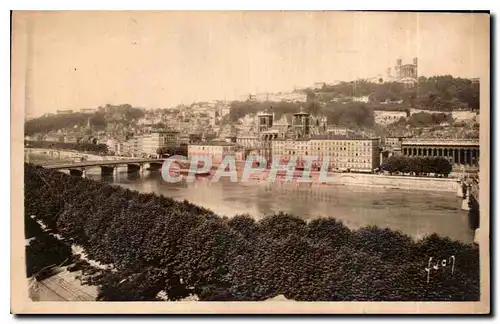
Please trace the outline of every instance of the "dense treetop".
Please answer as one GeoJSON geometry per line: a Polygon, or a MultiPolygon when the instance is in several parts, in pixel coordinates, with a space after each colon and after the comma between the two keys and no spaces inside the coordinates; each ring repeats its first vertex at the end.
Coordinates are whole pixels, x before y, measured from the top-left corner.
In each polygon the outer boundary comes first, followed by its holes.
{"type": "Polygon", "coordinates": [[[341,82],[340,84],[329,86],[325,86],[321,89],[316,90],[318,98],[322,101],[330,101],[336,98],[369,96],[370,102],[379,103],[387,100],[392,101],[402,100],[407,105],[433,110],[449,111],[455,108],[464,108],[479,109],[479,83],[473,83],[470,79],[456,78],[450,75],[443,76],[434,76],[428,78],[424,76],[419,77],[417,85],[413,88],[405,88],[403,84],[395,82],[377,83],[361,80],[350,82],[341,82]]]}
{"type": "MultiPolygon", "coordinates": [[[[232,218],[222,218],[210,211],[192,204],[152,194],[142,194],[116,186],[107,185],[30,165],[25,165],[25,221],[33,214],[55,232],[84,247],[90,258],[114,266],[115,271],[105,274],[100,282],[100,300],[156,300],[158,292],[165,291],[171,301],[195,294],[201,300],[264,300],[282,293],[286,298],[296,300],[361,301],[479,300],[479,255],[476,247],[434,235],[415,241],[402,233],[370,226],[353,231],[331,217],[307,221],[281,212],[257,221],[247,215],[239,215],[232,218]]],[[[50,246],[49,241],[44,248],[31,247],[40,253],[30,255],[34,258],[43,259],[50,246]]],[[[43,264],[32,260],[32,264],[43,264]]]]}

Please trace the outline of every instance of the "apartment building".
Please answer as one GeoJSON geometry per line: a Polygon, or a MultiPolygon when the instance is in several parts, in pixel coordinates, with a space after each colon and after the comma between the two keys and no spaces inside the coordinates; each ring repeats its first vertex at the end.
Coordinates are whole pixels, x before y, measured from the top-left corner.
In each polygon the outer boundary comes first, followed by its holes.
{"type": "Polygon", "coordinates": [[[211,159],[213,164],[220,163],[227,156],[234,156],[236,160],[242,160],[243,157],[242,152],[239,148],[235,143],[221,142],[207,142],[209,143],[188,144],[188,158],[191,159],[194,157],[207,157],[211,159]]]}
{"type": "Polygon", "coordinates": [[[140,141],[141,139],[141,152],[148,155],[153,155],[157,154],[157,149],[171,145],[177,145],[179,141],[180,136],[178,132],[174,131],[159,131],[155,132],[141,136],[140,141]]]}
{"type": "Polygon", "coordinates": [[[279,157],[281,163],[289,161],[292,156],[297,156],[298,161],[302,160],[305,156],[317,156],[319,161],[323,161],[327,156],[329,161],[330,170],[362,172],[370,172],[379,167],[380,163],[379,146],[380,140],[377,138],[370,139],[360,138],[348,138],[340,136],[324,135],[312,136],[310,140],[294,140],[272,141],[272,154],[279,157]]]}

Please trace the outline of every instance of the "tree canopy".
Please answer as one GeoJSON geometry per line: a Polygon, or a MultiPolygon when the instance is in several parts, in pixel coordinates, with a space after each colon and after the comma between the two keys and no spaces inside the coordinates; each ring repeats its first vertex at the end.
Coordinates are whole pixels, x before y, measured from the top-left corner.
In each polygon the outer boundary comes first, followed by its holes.
{"type": "Polygon", "coordinates": [[[445,157],[418,157],[396,156],[392,156],[382,164],[381,168],[391,173],[399,172],[406,173],[414,173],[415,175],[426,174],[430,174],[432,173],[438,175],[448,176],[452,169],[451,163],[445,157]]]}
{"type": "MultiPolygon", "coordinates": [[[[256,221],[243,214],[229,220],[186,201],[182,202],[153,194],[143,194],[116,186],[112,186],[25,164],[25,221],[33,214],[50,228],[70,241],[83,246],[89,257],[104,264],[112,264],[115,270],[99,279],[99,300],[157,300],[158,293],[165,292],[169,300],[179,300],[194,293],[201,300],[257,301],[283,294],[286,298],[302,301],[455,301],[462,300],[477,301],[479,297],[479,255],[476,247],[434,235],[416,241],[399,232],[375,227],[368,227],[352,230],[332,218],[307,221],[281,212],[256,221]],[[452,270],[450,260],[452,256],[456,262],[452,270]],[[449,266],[443,266],[442,260],[447,260],[449,266]],[[430,257],[433,261],[429,269],[430,257]]],[[[43,249],[32,246],[38,253],[28,255],[28,259],[35,258],[36,264],[49,256],[50,243],[43,249]]]]}

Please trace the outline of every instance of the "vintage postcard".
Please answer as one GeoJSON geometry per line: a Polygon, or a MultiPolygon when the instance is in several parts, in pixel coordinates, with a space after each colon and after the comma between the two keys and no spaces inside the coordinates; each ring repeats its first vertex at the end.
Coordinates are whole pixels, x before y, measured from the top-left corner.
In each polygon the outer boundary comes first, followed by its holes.
{"type": "Polygon", "coordinates": [[[489,190],[490,128],[490,15],[486,12],[330,12],[284,11],[13,11],[12,16],[12,214],[12,313],[246,314],[427,313],[489,314],[490,310],[489,190]]]}

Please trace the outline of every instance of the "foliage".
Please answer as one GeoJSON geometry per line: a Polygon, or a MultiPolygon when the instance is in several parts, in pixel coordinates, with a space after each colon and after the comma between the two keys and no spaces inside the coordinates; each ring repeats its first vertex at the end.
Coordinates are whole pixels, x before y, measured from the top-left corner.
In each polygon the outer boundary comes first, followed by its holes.
{"type": "Polygon", "coordinates": [[[41,270],[50,268],[52,266],[57,266],[72,260],[72,256],[71,249],[64,243],[60,242],[49,234],[41,232],[32,240],[31,240],[29,245],[25,247],[27,278],[40,272],[41,270]]]}
{"type": "Polygon", "coordinates": [[[416,175],[433,173],[437,175],[441,175],[448,176],[452,169],[451,163],[445,157],[419,157],[397,156],[393,156],[384,161],[381,167],[382,169],[391,173],[401,172],[404,173],[413,173],[416,175]]]}
{"type": "MultiPolygon", "coordinates": [[[[222,218],[208,210],[191,204],[152,194],[142,194],[119,187],[100,183],[25,164],[25,215],[35,215],[52,229],[83,246],[90,258],[105,264],[112,263],[116,272],[105,274],[99,281],[100,286],[99,300],[156,300],[159,292],[164,290],[170,300],[178,300],[195,293],[200,300],[262,300],[282,294],[287,298],[306,301],[320,300],[331,301],[390,301],[479,300],[479,255],[477,249],[473,246],[432,235],[416,242],[401,233],[375,227],[352,230],[333,219],[318,219],[307,222],[297,217],[279,212],[256,222],[247,215],[240,215],[233,218],[222,218]],[[452,274],[449,267],[432,270],[428,284],[426,268],[431,257],[435,260],[449,259],[452,255],[456,260],[452,274]]],[[[46,247],[35,249],[40,260],[59,254],[56,242],[47,242],[46,247]]]]}
{"type": "Polygon", "coordinates": [[[61,130],[66,128],[81,127],[85,127],[88,123],[95,129],[104,129],[106,126],[108,121],[118,121],[126,125],[130,124],[135,120],[144,116],[144,110],[137,108],[135,108],[128,104],[114,105],[107,104],[103,107],[99,107],[94,113],[85,113],[77,112],[62,114],[48,115],[32,119],[25,122],[25,135],[31,135],[37,133],[46,133],[61,130]]]}
{"type": "Polygon", "coordinates": [[[59,150],[71,150],[90,153],[97,154],[105,154],[109,151],[106,144],[82,143],[67,143],[59,142],[37,141],[26,141],[25,144],[27,147],[34,148],[61,149],[59,150]]]}
{"type": "Polygon", "coordinates": [[[431,114],[423,112],[422,112],[411,115],[409,121],[407,122],[410,126],[415,127],[423,127],[431,125],[439,125],[440,123],[447,122],[452,122],[452,118],[451,114],[439,113],[441,114],[431,114]]]}
{"type": "Polygon", "coordinates": [[[338,103],[332,103],[326,104],[323,108],[323,113],[328,119],[329,123],[345,127],[353,128],[368,127],[372,127],[374,124],[374,116],[373,109],[366,104],[358,102],[348,103],[344,104],[338,103]]]}
{"type": "Polygon", "coordinates": [[[403,100],[404,104],[414,107],[419,107],[433,110],[446,111],[450,111],[457,108],[462,108],[479,109],[479,83],[473,83],[471,80],[462,78],[455,78],[450,75],[436,76],[427,78],[422,76],[418,78],[416,88],[405,88],[402,83],[394,82],[389,82],[377,83],[364,80],[359,80],[351,82],[342,82],[336,85],[326,86],[317,91],[315,98],[323,102],[329,102],[336,98],[343,98],[369,96],[370,103],[377,104],[381,102],[399,100],[403,100]]]}
{"type": "Polygon", "coordinates": [[[78,127],[85,127],[90,119],[91,125],[96,122],[100,127],[103,121],[99,120],[100,115],[89,114],[81,113],[71,113],[67,114],[63,114],[43,116],[37,118],[31,119],[25,122],[25,135],[31,135],[37,133],[47,133],[52,131],[56,131],[64,128],[77,126],[78,127]]]}
{"type": "Polygon", "coordinates": [[[182,145],[178,146],[170,146],[162,147],[157,149],[157,154],[162,155],[160,156],[166,155],[171,156],[176,155],[180,155],[187,156],[188,152],[187,145],[182,145]]]}

